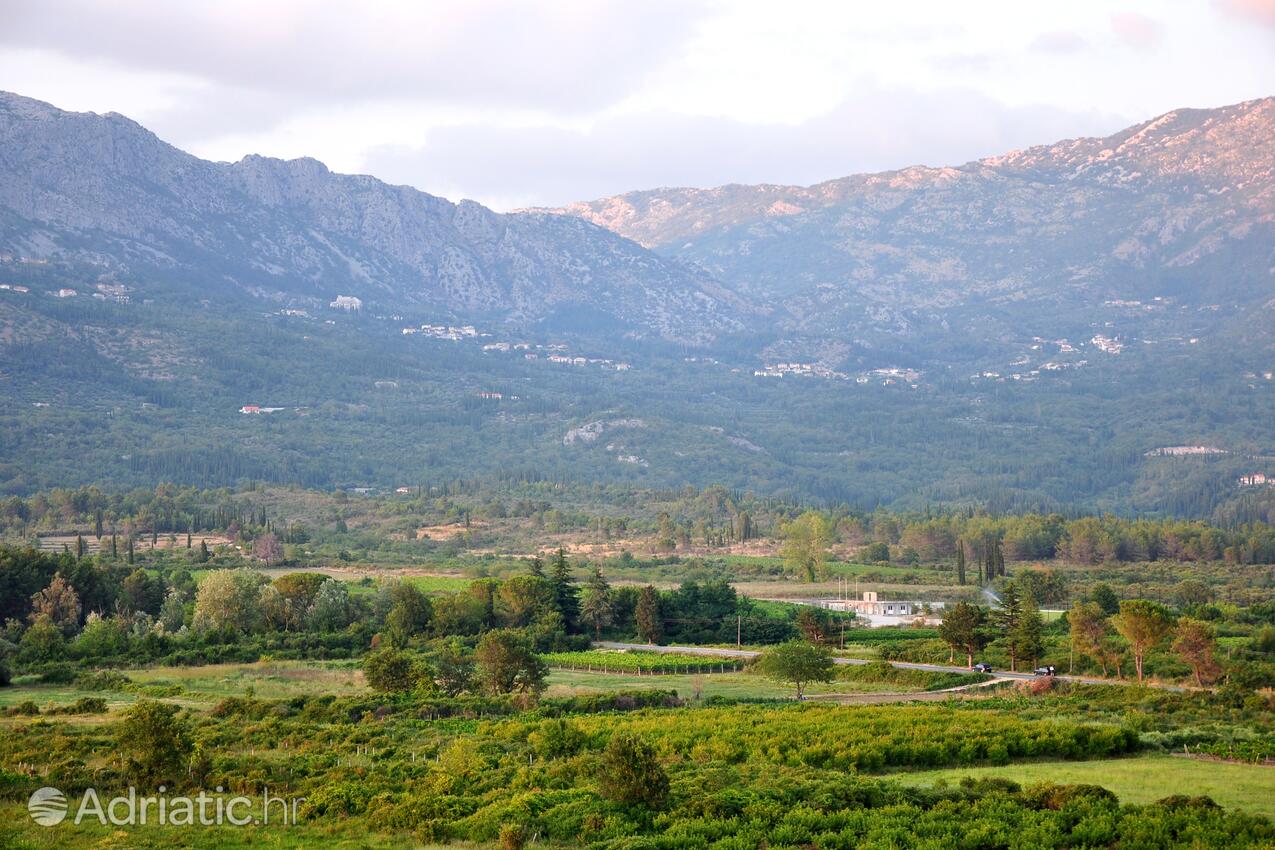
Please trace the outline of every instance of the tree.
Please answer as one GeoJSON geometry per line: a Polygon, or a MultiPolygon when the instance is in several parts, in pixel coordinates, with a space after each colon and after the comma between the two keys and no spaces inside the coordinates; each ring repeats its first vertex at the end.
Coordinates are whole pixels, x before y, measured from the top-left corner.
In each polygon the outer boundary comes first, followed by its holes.
{"type": "Polygon", "coordinates": [[[555,555],[551,580],[556,607],[562,618],[565,630],[569,633],[576,632],[579,619],[579,599],[564,548],[559,548],[555,555]]]}
{"type": "Polygon", "coordinates": [[[810,582],[827,578],[827,551],[832,542],[832,531],[823,515],[812,510],[783,526],[782,533],[784,539],[782,550],[785,565],[789,571],[810,582]]]}
{"type": "Polygon", "coordinates": [[[1173,618],[1168,609],[1158,603],[1147,600],[1121,600],[1118,613],[1111,620],[1118,633],[1129,643],[1134,659],[1136,674],[1140,684],[1144,679],[1144,664],[1146,653],[1163,642],[1173,628],[1173,618]]]}
{"type": "Polygon", "coordinates": [[[406,693],[417,689],[421,684],[426,683],[432,687],[433,681],[431,673],[427,666],[406,652],[392,648],[384,648],[368,654],[363,661],[362,667],[367,684],[376,691],[391,693],[406,693]]]}
{"type": "Polygon", "coordinates": [[[1198,579],[1187,579],[1180,582],[1174,590],[1174,601],[1182,608],[1194,608],[1208,604],[1212,599],[1212,593],[1208,586],[1198,579]]]}
{"type": "Polygon", "coordinates": [[[264,628],[268,630],[289,631],[303,627],[305,612],[293,599],[284,596],[274,584],[263,584],[260,588],[258,602],[264,628]]]}
{"type": "Polygon", "coordinates": [[[66,656],[66,640],[62,630],[46,616],[41,616],[22,635],[19,644],[18,658],[25,663],[40,663],[61,660],[66,656]]]}
{"type": "Polygon", "coordinates": [[[1083,603],[1077,600],[1066,616],[1069,628],[1070,645],[1072,653],[1091,658],[1100,664],[1103,676],[1107,676],[1107,665],[1108,653],[1104,644],[1108,634],[1108,624],[1102,608],[1095,602],[1083,603]]]}
{"type": "Polygon", "coordinates": [[[32,608],[30,618],[32,622],[45,618],[68,635],[79,626],[81,608],[80,599],[75,590],[58,571],[53,577],[48,586],[31,597],[32,608]]]}
{"type": "Polygon", "coordinates": [[[299,610],[306,611],[311,607],[320,588],[325,584],[334,580],[318,573],[297,572],[285,574],[275,579],[273,584],[282,596],[294,602],[299,610]]]}
{"type": "Polygon", "coordinates": [[[498,629],[485,633],[479,642],[475,655],[477,664],[477,678],[489,693],[497,694],[517,692],[537,694],[544,688],[547,668],[534,653],[528,639],[516,630],[498,629]]]}
{"type": "Polygon", "coordinates": [[[954,652],[959,651],[967,655],[967,668],[972,667],[974,655],[986,645],[987,638],[982,629],[985,621],[985,612],[981,607],[961,600],[951,608],[946,610],[939,628],[940,637],[954,652]]]}
{"type": "Polygon", "coordinates": [[[831,652],[827,647],[814,645],[797,639],[765,649],[757,663],[757,669],[763,675],[774,680],[794,684],[798,700],[803,698],[805,686],[811,682],[826,682],[832,680],[834,664],[831,652]]]}
{"type": "Polygon", "coordinates": [[[1029,660],[1034,668],[1043,649],[1043,625],[1040,611],[1031,592],[1023,592],[1019,599],[1019,607],[1016,625],[1008,637],[1013,650],[1013,655],[1024,660],[1029,660]]]}
{"type": "Polygon", "coordinates": [[[320,584],[308,612],[308,618],[311,628],[323,632],[338,631],[345,628],[352,622],[354,615],[348,589],[344,582],[329,578],[320,584]]]}
{"type": "Polygon", "coordinates": [[[158,619],[166,632],[176,632],[183,627],[185,619],[185,595],[179,590],[175,588],[170,590],[166,596],[159,612],[158,619]]]}
{"type": "Polygon", "coordinates": [[[114,618],[103,618],[92,612],[86,620],[84,628],[71,644],[72,656],[89,659],[106,659],[125,655],[128,651],[129,645],[127,622],[114,618]]]}
{"type": "Polygon", "coordinates": [[[206,539],[201,539],[199,549],[195,559],[197,563],[205,563],[210,560],[211,554],[208,548],[206,539]]]}
{"type": "Polygon", "coordinates": [[[1091,589],[1089,599],[1100,607],[1104,615],[1111,616],[1119,612],[1120,604],[1119,598],[1113,589],[1106,583],[1098,583],[1091,589]]]}
{"type": "Polygon", "coordinates": [[[580,601],[580,614],[582,621],[592,627],[596,639],[601,640],[601,630],[612,623],[613,609],[610,592],[610,587],[600,569],[596,569],[587,586],[580,601]]]}
{"type": "Polygon", "coordinates": [[[1206,683],[1215,680],[1220,670],[1216,657],[1216,642],[1213,629],[1209,624],[1192,618],[1182,618],[1177,624],[1176,635],[1171,647],[1192,669],[1197,686],[1204,687],[1206,683]]]}
{"type": "Polygon", "coordinates": [[[1001,593],[1000,608],[995,610],[991,617],[992,623],[1005,642],[1010,659],[1010,672],[1015,672],[1018,659],[1018,645],[1014,638],[1022,611],[1021,604],[1022,598],[1018,587],[1013,581],[1004,587],[1001,593]]]}
{"type": "Polygon", "coordinates": [[[663,639],[663,625],[659,595],[653,586],[648,585],[641,590],[634,613],[635,621],[640,639],[649,644],[657,644],[663,639]]]}
{"type": "Polygon", "coordinates": [[[546,577],[543,560],[538,554],[531,559],[529,566],[529,575],[542,579],[546,577]]]}
{"type": "Polygon", "coordinates": [[[827,643],[831,632],[831,626],[827,613],[822,609],[809,606],[802,606],[795,617],[794,624],[798,631],[808,643],[821,645],[827,643]]]}
{"type": "Polygon", "coordinates": [[[266,532],[255,539],[253,543],[253,554],[255,558],[264,562],[267,567],[281,559],[282,555],[282,547],[276,535],[272,532],[266,532]]]}
{"type": "Polygon", "coordinates": [[[260,602],[261,587],[268,580],[260,573],[247,569],[215,570],[209,573],[197,587],[192,627],[197,630],[231,629],[243,632],[257,631],[263,624],[260,602]]]}
{"type": "Polygon", "coordinates": [[[517,628],[525,627],[548,611],[556,608],[553,588],[543,574],[538,576],[534,574],[512,576],[501,582],[496,595],[501,605],[503,619],[507,626],[517,628]]]}
{"type": "Polygon", "coordinates": [[[149,788],[164,782],[172,782],[180,778],[185,772],[192,745],[189,723],[176,706],[150,700],[141,700],[125,711],[115,738],[116,750],[124,757],[128,772],[137,785],[149,788]]]}
{"type": "Polygon", "coordinates": [[[162,580],[153,578],[145,570],[136,569],[125,578],[121,585],[117,600],[120,610],[127,615],[143,612],[152,615],[157,614],[164,598],[164,588],[162,580]]]}
{"type": "Polygon", "coordinates": [[[391,606],[386,616],[387,635],[394,646],[401,647],[405,646],[413,636],[423,633],[429,626],[434,612],[430,600],[413,584],[403,581],[398,581],[391,586],[389,593],[391,606]]]}
{"type": "Polygon", "coordinates": [[[431,657],[436,683],[446,695],[453,697],[472,689],[475,672],[474,655],[467,651],[463,643],[457,638],[452,638],[441,643],[431,657]]]}
{"type": "Polygon", "coordinates": [[[652,809],[662,808],[667,801],[670,785],[667,775],[660,764],[654,748],[640,738],[627,732],[615,732],[601,755],[598,771],[598,780],[602,796],[624,805],[643,805],[652,809]]]}
{"type": "Polygon", "coordinates": [[[965,545],[963,539],[958,539],[956,543],[956,564],[958,584],[962,586],[966,584],[966,564],[965,545]]]}

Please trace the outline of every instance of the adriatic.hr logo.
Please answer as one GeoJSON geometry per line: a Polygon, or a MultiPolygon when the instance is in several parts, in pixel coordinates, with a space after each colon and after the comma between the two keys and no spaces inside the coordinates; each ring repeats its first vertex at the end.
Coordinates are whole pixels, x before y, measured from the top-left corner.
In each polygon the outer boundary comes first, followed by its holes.
{"type": "Polygon", "coordinates": [[[103,799],[93,787],[85,790],[73,812],[71,803],[63,792],[53,787],[41,787],[29,797],[28,810],[34,822],[45,827],[57,826],[67,819],[77,825],[88,819],[103,825],[128,826],[143,826],[152,824],[180,826],[201,825],[205,826],[288,825],[296,823],[303,798],[285,798],[271,795],[268,788],[263,788],[260,800],[241,795],[230,796],[222,786],[216,787],[214,795],[202,790],[193,796],[168,796],[166,786],[160,785],[157,795],[139,795],[133,786],[123,795],[103,799]]]}
{"type": "Polygon", "coordinates": [[[42,826],[56,826],[64,820],[67,814],[68,806],[67,798],[60,790],[50,787],[42,787],[33,793],[28,802],[28,809],[33,821],[42,826]]]}

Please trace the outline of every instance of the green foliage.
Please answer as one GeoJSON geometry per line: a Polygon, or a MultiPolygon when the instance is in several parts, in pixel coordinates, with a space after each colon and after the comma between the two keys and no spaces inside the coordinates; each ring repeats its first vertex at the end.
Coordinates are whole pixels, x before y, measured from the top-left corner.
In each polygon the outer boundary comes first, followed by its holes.
{"type": "Polygon", "coordinates": [[[130,777],[141,786],[151,788],[165,781],[172,783],[185,777],[187,763],[192,747],[190,724],[180,713],[178,706],[142,699],[126,710],[118,726],[114,742],[116,750],[124,757],[130,777]]]}
{"type": "Polygon", "coordinates": [[[816,511],[808,511],[781,528],[784,562],[789,571],[807,581],[825,580],[827,576],[827,551],[833,540],[833,531],[822,514],[816,511]]]}
{"type": "Polygon", "coordinates": [[[692,673],[734,671],[742,668],[743,664],[739,659],[726,657],[716,658],[684,653],[591,650],[574,652],[550,653],[541,655],[541,660],[550,667],[574,669],[597,670],[606,672],[660,674],[667,673],[692,673]]]}
{"type": "Polygon", "coordinates": [[[756,669],[763,675],[778,681],[790,683],[795,686],[797,699],[802,699],[806,685],[812,682],[826,682],[832,679],[834,666],[831,652],[828,648],[803,641],[790,641],[765,650],[756,663],[756,669]]]}
{"type": "Polygon", "coordinates": [[[950,608],[945,610],[939,629],[939,636],[954,652],[958,651],[966,655],[966,666],[972,666],[974,656],[989,640],[983,628],[985,621],[985,612],[979,607],[962,600],[950,608]]]}
{"type": "Polygon", "coordinates": [[[487,632],[480,640],[475,653],[476,665],[476,677],[486,692],[493,694],[518,693],[536,694],[543,690],[547,667],[535,654],[528,639],[516,631],[500,629],[487,632]]]}
{"type": "Polygon", "coordinates": [[[663,808],[667,800],[670,786],[668,777],[660,763],[655,749],[639,737],[620,731],[611,737],[601,755],[597,777],[602,796],[626,806],[644,806],[651,809],[663,808]]]}
{"type": "Polygon", "coordinates": [[[429,689],[433,686],[432,670],[421,660],[409,653],[393,648],[384,648],[368,654],[364,659],[362,667],[368,685],[378,691],[390,693],[404,693],[422,688],[429,689]]]}

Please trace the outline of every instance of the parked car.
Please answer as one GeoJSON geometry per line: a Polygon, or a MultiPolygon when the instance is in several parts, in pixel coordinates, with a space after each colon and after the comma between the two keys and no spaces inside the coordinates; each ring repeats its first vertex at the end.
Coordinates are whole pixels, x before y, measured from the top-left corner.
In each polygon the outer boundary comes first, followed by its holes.
{"type": "Polygon", "coordinates": [[[993,673],[993,667],[989,664],[983,662],[979,662],[972,667],[973,671],[981,673],[993,673]]]}
{"type": "Polygon", "coordinates": [[[1033,672],[1035,676],[1041,677],[1052,676],[1056,675],[1056,668],[1052,665],[1046,665],[1035,668],[1033,672]]]}

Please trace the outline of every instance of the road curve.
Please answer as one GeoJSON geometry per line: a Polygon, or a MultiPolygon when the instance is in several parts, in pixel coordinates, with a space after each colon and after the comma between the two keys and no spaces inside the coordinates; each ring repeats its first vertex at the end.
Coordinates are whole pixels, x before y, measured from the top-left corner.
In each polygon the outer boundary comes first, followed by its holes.
{"type": "MultiPolygon", "coordinates": [[[[713,647],[670,645],[658,645],[604,641],[599,641],[592,645],[604,649],[628,650],[699,655],[732,658],[754,658],[760,655],[760,651],[713,647]]],[[[966,673],[972,672],[965,667],[892,661],[888,663],[897,668],[935,672],[966,673]]],[[[1060,674],[1053,677],[1059,680],[1088,684],[1127,685],[1133,683],[1125,681],[1066,675],[1060,674]]],[[[988,675],[1005,680],[1031,680],[1035,678],[1033,673],[996,671],[988,675]]],[[[869,660],[841,657],[834,657],[834,664],[861,665],[873,662],[869,660]]],[[[1167,690],[1180,691],[1185,689],[1176,686],[1145,683],[1149,686],[1167,690]]]]}

